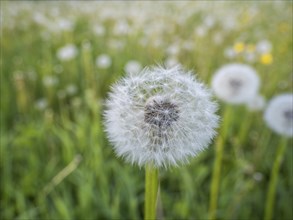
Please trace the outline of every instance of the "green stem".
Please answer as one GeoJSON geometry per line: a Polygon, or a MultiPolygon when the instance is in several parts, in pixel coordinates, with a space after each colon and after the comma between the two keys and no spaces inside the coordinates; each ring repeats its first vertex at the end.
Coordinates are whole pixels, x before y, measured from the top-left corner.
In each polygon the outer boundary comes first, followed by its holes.
{"type": "Polygon", "coordinates": [[[145,215],[144,219],[147,220],[155,220],[156,218],[156,206],[157,202],[158,186],[158,169],[155,168],[150,164],[146,166],[145,177],[145,215]]]}
{"type": "Polygon", "coordinates": [[[273,215],[273,210],[275,199],[275,195],[278,178],[279,169],[281,164],[286,147],[287,146],[285,137],[281,141],[280,145],[277,150],[277,154],[274,162],[273,167],[271,171],[271,178],[269,184],[269,188],[268,188],[266,204],[265,209],[265,214],[264,219],[267,220],[271,220],[273,215]]]}
{"type": "Polygon", "coordinates": [[[222,127],[221,132],[222,135],[219,136],[216,142],[215,151],[216,156],[213,169],[212,180],[210,191],[210,198],[209,215],[209,219],[216,219],[216,215],[218,198],[220,181],[221,173],[221,168],[223,153],[224,149],[225,139],[227,136],[229,128],[229,122],[231,119],[231,108],[229,105],[226,110],[225,110],[222,127]]]}

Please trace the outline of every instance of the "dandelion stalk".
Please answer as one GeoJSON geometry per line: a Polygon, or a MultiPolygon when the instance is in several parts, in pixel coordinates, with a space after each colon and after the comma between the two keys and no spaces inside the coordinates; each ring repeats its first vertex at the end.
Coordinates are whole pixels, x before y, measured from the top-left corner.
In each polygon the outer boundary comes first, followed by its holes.
{"type": "Polygon", "coordinates": [[[209,219],[215,219],[216,215],[219,190],[220,181],[221,173],[221,167],[224,148],[225,141],[226,135],[227,137],[229,123],[228,119],[231,120],[231,111],[229,106],[225,111],[224,119],[222,119],[226,122],[223,124],[222,131],[222,135],[217,139],[216,146],[216,158],[214,163],[212,180],[210,192],[210,200],[209,215],[209,219]]]}
{"type": "Polygon", "coordinates": [[[156,209],[158,190],[158,169],[154,168],[151,164],[147,165],[146,164],[145,177],[145,215],[144,219],[147,220],[151,220],[156,219],[156,209]]]}
{"type": "Polygon", "coordinates": [[[265,209],[265,214],[264,219],[267,220],[271,220],[273,215],[273,210],[275,199],[276,188],[278,179],[278,175],[281,163],[282,163],[283,156],[286,149],[287,144],[286,143],[286,139],[284,138],[283,137],[278,148],[276,158],[274,162],[273,167],[271,171],[271,178],[269,184],[265,209]]]}

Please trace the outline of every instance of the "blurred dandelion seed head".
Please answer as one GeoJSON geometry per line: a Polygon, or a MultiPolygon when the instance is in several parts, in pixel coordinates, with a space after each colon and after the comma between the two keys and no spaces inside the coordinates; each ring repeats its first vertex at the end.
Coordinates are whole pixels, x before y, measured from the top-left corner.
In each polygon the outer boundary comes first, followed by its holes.
{"type": "Polygon", "coordinates": [[[262,40],[258,42],[256,46],[256,48],[257,52],[261,54],[270,53],[272,50],[272,45],[270,41],[266,40],[262,40]]]}
{"type": "Polygon", "coordinates": [[[96,59],[96,66],[103,69],[106,69],[110,67],[112,63],[112,60],[110,56],[106,54],[103,54],[99,55],[96,59]]]}
{"type": "Polygon", "coordinates": [[[78,51],[75,45],[71,44],[69,44],[61,48],[57,51],[57,57],[62,61],[67,61],[72,59],[76,57],[78,52],[78,51]]]}
{"type": "Polygon", "coordinates": [[[255,97],[258,92],[260,83],[259,78],[254,69],[247,65],[234,63],[236,64],[229,64],[222,67],[216,72],[212,80],[212,87],[216,95],[221,99],[226,102],[233,104],[242,104],[248,102],[255,97]]]}
{"type": "Polygon", "coordinates": [[[293,94],[282,94],[275,97],[270,101],[266,110],[264,114],[264,118],[267,124],[272,130],[281,135],[292,137],[293,135],[293,94]]]}
{"type": "Polygon", "coordinates": [[[164,167],[187,163],[189,158],[196,155],[208,146],[212,138],[216,135],[215,129],[218,125],[218,117],[215,113],[217,109],[217,104],[211,100],[211,93],[189,73],[186,73],[177,66],[169,69],[158,67],[147,68],[138,73],[129,74],[115,85],[113,87],[106,105],[107,109],[105,112],[105,125],[108,136],[114,147],[116,154],[132,164],[137,164],[140,166],[151,163],[158,167],[164,167]]]}
{"type": "Polygon", "coordinates": [[[140,63],[139,62],[134,60],[131,60],[127,62],[124,68],[125,72],[128,73],[139,73],[137,72],[141,71],[142,67],[140,63]]]}

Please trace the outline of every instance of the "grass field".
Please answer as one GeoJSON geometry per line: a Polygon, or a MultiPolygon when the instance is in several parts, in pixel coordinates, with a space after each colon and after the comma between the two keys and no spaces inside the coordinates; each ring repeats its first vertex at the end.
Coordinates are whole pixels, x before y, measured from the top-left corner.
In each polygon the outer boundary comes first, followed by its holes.
{"type": "MultiPolygon", "coordinates": [[[[45,219],[51,220],[76,219],[144,219],[144,169],[130,165],[116,157],[103,129],[103,117],[104,103],[111,85],[130,71],[136,71],[144,67],[158,63],[169,67],[178,64],[195,72],[200,80],[209,86],[214,72],[223,65],[236,62],[248,64],[256,70],[262,82],[260,92],[268,102],[275,95],[292,92],[292,2],[279,1],[265,2],[200,1],[143,2],[128,1],[122,2],[65,2],[1,1],[1,195],[0,220],[45,219]]],[[[159,214],[160,219],[208,219],[211,182],[217,142],[221,139],[224,144],[216,219],[263,220],[268,187],[277,150],[284,138],[269,129],[263,119],[263,111],[249,111],[245,105],[229,105],[219,100],[221,121],[217,136],[209,148],[184,166],[160,171],[160,182],[161,202],[159,214]]],[[[293,177],[292,172],[292,137],[285,140],[287,146],[280,169],[273,212],[274,219],[292,220],[293,177]]]]}

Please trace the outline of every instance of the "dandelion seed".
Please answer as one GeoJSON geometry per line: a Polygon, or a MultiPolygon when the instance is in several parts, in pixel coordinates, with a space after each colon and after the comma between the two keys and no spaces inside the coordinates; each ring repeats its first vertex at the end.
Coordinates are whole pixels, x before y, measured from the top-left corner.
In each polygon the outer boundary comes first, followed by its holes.
{"type": "Polygon", "coordinates": [[[165,167],[171,165],[176,165],[188,162],[189,158],[196,155],[208,146],[215,134],[215,129],[218,124],[218,117],[215,113],[217,109],[217,105],[212,101],[210,92],[189,73],[186,73],[178,67],[167,69],[160,67],[152,67],[135,74],[129,74],[115,85],[113,87],[106,105],[107,109],[105,113],[105,123],[106,131],[117,155],[126,159],[126,161],[142,166],[150,163],[157,167],[165,167]]]}
{"type": "Polygon", "coordinates": [[[67,61],[72,59],[76,57],[77,53],[77,49],[75,45],[71,44],[69,44],[59,49],[57,53],[57,57],[61,60],[63,61],[67,61]]]}
{"type": "Polygon", "coordinates": [[[255,97],[258,92],[260,81],[259,83],[259,78],[254,69],[249,66],[242,64],[228,64],[219,69],[215,74],[212,80],[212,87],[216,95],[221,99],[229,103],[236,104],[241,104],[246,103],[255,97]]]}
{"type": "Polygon", "coordinates": [[[283,94],[275,97],[270,101],[266,110],[264,114],[264,118],[267,124],[272,130],[281,135],[292,137],[293,135],[293,94],[283,94]]]}

